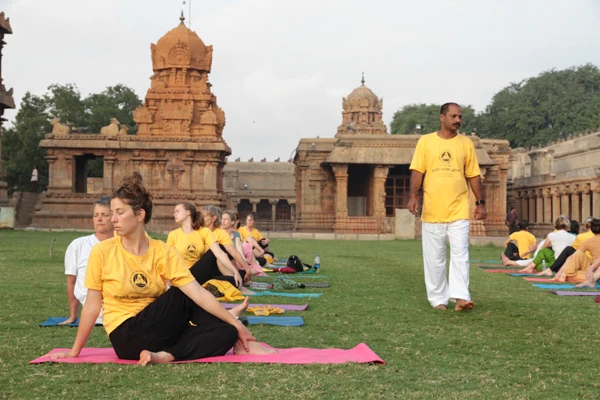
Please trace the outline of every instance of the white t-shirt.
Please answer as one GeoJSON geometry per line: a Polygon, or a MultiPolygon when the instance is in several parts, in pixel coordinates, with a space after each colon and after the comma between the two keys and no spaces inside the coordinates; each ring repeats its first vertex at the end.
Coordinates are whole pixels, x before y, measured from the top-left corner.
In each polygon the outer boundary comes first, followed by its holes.
{"type": "Polygon", "coordinates": [[[560,230],[556,232],[552,232],[548,234],[548,238],[550,239],[551,245],[556,258],[558,258],[562,252],[566,247],[571,246],[576,236],[564,230],[560,230]]]}
{"type": "Polygon", "coordinates": [[[38,173],[37,169],[33,169],[32,174],[31,180],[32,182],[34,181],[38,181],[38,173]]]}
{"type": "Polygon", "coordinates": [[[84,285],[88,260],[93,246],[100,242],[94,234],[87,236],[78,238],[72,241],[68,247],[65,254],[65,275],[71,275],[76,276],[76,282],[74,290],[74,294],[81,304],[84,304],[87,294],[87,289],[84,285]]]}

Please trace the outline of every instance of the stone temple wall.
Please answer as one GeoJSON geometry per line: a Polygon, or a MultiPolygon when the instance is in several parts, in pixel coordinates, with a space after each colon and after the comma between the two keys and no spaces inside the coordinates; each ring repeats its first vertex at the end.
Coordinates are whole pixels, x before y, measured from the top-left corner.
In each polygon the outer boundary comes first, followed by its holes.
{"type": "Polygon", "coordinates": [[[540,148],[530,149],[517,148],[511,151],[508,190],[508,207],[515,207],[519,218],[529,220],[531,225],[530,230],[539,237],[545,235],[552,230],[553,221],[562,213],[581,223],[589,215],[600,217],[600,136],[599,131],[569,137],[540,148]]]}

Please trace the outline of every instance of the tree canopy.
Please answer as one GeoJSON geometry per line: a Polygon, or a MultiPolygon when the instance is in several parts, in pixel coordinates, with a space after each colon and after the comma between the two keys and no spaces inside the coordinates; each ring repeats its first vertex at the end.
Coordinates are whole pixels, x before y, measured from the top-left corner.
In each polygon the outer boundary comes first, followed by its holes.
{"type": "MultiPolygon", "coordinates": [[[[528,147],[546,144],[569,135],[600,128],[600,69],[591,63],[582,66],[574,67],[563,70],[550,70],[517,83],[511,83],[494,95],[491,102],[483,112],[476,114],[471,106],[463,106],[463,125],[460,131],[467,132],[476,131],[479,137],[505,139],[509,140],[512,147],[528,147]]],[[[394,114],[390,129],[392,134],[413,134],[417,123],[422,126],[422,133],[432,132],[439,128],[439,109],[441,105],[431,104],[410,104],[400,109],[394,114]]]]}
{"type": "MultiPolygon", "coordinates": [[[[133,120],[133,111],[143,103],[130,88],[120,84],[110,87],[98,94],[91,94],[83,100],[77,87],[72,84],[60,85],[52,84],[44,95],[40,96],[27,92],[22,100],[13,125],[8,128],[3,128],[2,141],[2,159],[9,191],[20,190],[28,190],[32,167],[37,164],[39,175],[39,189],[44,190],[48,182],[48,167],[45,157],[45,150],[37,146],[46,134],[51,132],[50,120],[56,117],[60,118],[61,122],[88,133],[99,133],[101,127],[109,124],[111,118],[117,118],[121,124],[129,127],[129,134],[136,134],[137,128],[133,120]]],[[[97,162],[90,166],[91,176],[97,176],[101,171],[102,165],[97,162]]]]}
{"type": "MultiPolygon", "coordinates": [[[[436,131],[440,128],[440,112],[441,104],[410,104],[397,111],[394,115],[390,126],[391,134],[415,134],[415,128],[417,124],[421,126],[421,133],[430,133],[436,131]]],[[[470,133],[474,127],[475,111],[470,105],[461,106],[463,115],[462,125],[460,131],[470,133]]]]}

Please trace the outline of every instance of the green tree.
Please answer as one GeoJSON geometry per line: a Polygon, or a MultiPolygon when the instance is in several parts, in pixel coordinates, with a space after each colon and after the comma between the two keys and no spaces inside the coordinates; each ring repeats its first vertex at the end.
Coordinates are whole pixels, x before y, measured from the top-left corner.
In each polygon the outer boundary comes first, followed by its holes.
{"type": "Polygon", "coordinates": [[[143,103],[139,97],[129,88],[121,84],[115,86],[109,87],[101,93],[89,95],[83,102],[88,113],[87,122],[88,133],[99,133],[101,128],[109,124],[111,118],[116,118],[122,124],[129,128],[129,134],[134,134],[138,131],[133,118],[133,111],[143,103]]]}
{"type": "Polygon", "coordinates": [[[479,117],[480,132],[482,137],[509,139],[512,147],[527,147],[546,144],[550,141],[559,139],[572,134],[598,128],[600,124],[600,70],[592,64],[580,66],[558,71],[552,70],[544,72],[538,76],[516,83],[512,83],[494,96],[491,103],[479,117]]]}
{"type": "Polygon", "coordinates": [[[44,97],[48,105],[48,114],[53,118],[57,117],[61,119],[61,122],[69,125],[74,128],[81,127],[85,127],[87,123],[87,119],[86,110],[79,91],[75,84],[70,84],[62,85],[54,84],[48,87],[49,93],[45,94],[44,97]]]}
{"type": "Polygon", "coordinates": [[[45,134],[51,131],[48,99],[44,96],[40,97],[27,92],[21,102],[13,127],[3,130],[2,139],[2,157],[4,161],[4,168],[9,191],[20,190],[28,191],[30,186],[31,173],[33,166],[37,165],[39,176],[38,181],[39,189],[44,191],[48,182],[48,166],[45,158],[45,151],[38,146],[45,134]]]}
{"type": "MultiPolygon", "coordinates": [[[[421,126],[421,133],[428,133],[436,131],[440,128],[440,111],[441,105],[433,104],[411,104],[403,107],[394,114],[390,128],[392,134],[413,134],[417,124],[421,126]]],[[[477,124],[477,118],[474,109],[469,105],[462,106],[463,120],[460,131],[469,133],[473,131],[477,124]]]]}

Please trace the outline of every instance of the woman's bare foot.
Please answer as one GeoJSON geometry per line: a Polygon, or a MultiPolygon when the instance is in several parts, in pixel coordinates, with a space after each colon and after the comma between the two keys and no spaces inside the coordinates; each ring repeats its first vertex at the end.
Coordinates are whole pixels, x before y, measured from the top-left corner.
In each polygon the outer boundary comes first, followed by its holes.
{"type": "Polygon", "coordinates": [[[592,282],[589,281],[585,281],[575,286],[577,288],[595,288],[595,284],[592,282]]]}
{"type": "Polygon", "coordinates": [[[236,318],[239,317],[244,313],[248,306],[249,302],[249,297],[245,297],[244,301],[240,304],[233,308],[227,311],[236,318]]]}
{"type": "Polygon", "coordinates": [[[537,273],[536,276],[547,276],[552,277],[554,275],[551,269],[547,268],[547,269],[542,271],[542,272],[537,273]]]}
{"type": "Polygon", "coordinates": [[[140,354],[140,358],[137,365],[145,366],[148,364],[165,364],[174,361],[174,356],[169,353],[163,351],[159,352],[151,352],[147,350],[143,350],[140,354]]]}
{"type": "Polygon", "coordinates": [[[443,304],[440,304],[432,308],[439,310],[446,310],[447,308],[447,306],[443,304]]]}
{"type": "Polygon", "coordinates": [[[65,325],[74,323],[77,319],[78,318],[68,318],[68,319],[58,324],[59,325],[65,325]]]}
{"type": "Polygon", "coordinates": [[[474,301],[469,301],[461,299],[456,299],[456,304],[455,311],[466,311],[474,309],[475,305],[474,301]]]}
{"type": "Polygon", "coordinates": [[[518,270],[518,274],[519,273],[533,274],[535,271],[535,265],[531,265],[531,264],[520,270],[518,270]]]}
{"type": "Polygon", "coordinates": [[[251,341],[248,342],[249,347],[249,351],[246,351],[240,341],[235,344],[233,353],[236,355],[249,355],[270,354],[277,353],[279,350],[268,348],[257,342],[251,341]]]}

